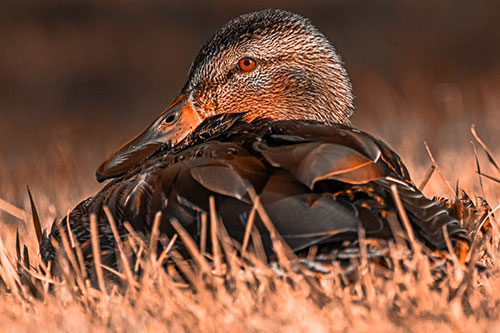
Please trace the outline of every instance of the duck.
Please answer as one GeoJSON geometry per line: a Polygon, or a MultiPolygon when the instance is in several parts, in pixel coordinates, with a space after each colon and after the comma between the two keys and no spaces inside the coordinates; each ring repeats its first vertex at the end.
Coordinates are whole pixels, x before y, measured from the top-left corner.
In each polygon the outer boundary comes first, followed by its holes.
{"type": "MultiPolygon", "coordinates": [[[[63,235],[79,243],[86,266],[93,266],[91,242],[91,217],[95,216],[102,264],[115,266],[118,257],[116,240],[109,220],[116,224],[116,230],[122,240],[130,236],[130,227],[139,234],[150,235],[156,223],[160,234],[171,240],[181,227],[197,243],[203,238],[203,220],[214,218],[222,223],[229,236],[239,244],[244,241],[249,223],[261,236],[261,245],[266,256],[273,257],[273,238],[278,234],[292,252],[299,253],[317,247],[331,251],[358,241],[361,229],[366,238],[385,241],[394,240],[394,223],[402,226],[406,215],[415,238],[430,249],[447,250],[448,239],[454,244],[469,241],[461,223],[438,203],[426,197],[412,181],[408,171],[398,155],[383,141],[350,125],[354,108],[354,97],[350,80],[342,61],[331,42],[308,19],[289,11],[269,9],[242,15],[228,22],[205,43],[192,63],[185,84],[176,98],[145,130],[111,154],[96,170],[98,182],[108,181],[99,192],[78,204],[68,215],[44,232],[39,251],[45,262],[55,262],[63,235]],[[269,228],[264,217],[253,213],[257,200],[274,229],[269,228]]],[[[210,239],[206,239],[207,249],[211,248],[210,239]]],[[[182,242],[175,242],[182,249],[182,242]]]]}

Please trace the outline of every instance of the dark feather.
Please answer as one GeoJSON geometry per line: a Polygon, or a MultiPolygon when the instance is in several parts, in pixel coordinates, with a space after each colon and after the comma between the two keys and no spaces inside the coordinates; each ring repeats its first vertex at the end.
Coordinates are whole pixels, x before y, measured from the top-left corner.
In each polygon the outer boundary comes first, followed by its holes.
{"type": "MultiPolygon", "coordinates": [[[[241,242],[244,236],[247,216],[253,205],[247,193],[248,187],[253,187],[260,197],[262,204],[278,231],[293,250],[298,251],[317,244],[336,246],[346,240],[357,240],[359,228],[364,228],[368,238],[392,239],[388,219],[397,219],[396,209],[392,200],[390,186],[396,184],[401,199],[419,238],[431,247],[442,249],[446,248],[443,230],[444,225],[452,239],[467,239],[458,222],[439,205],[425,197],[412,183],[404,166],[397,155],[379,140],[363,132],[340,125],[328,125],[296,120],[273,122],[262,119],[248,123],[237,117],[226,117],[231,120],[223,125],[224,131],[210,131],[209,121],[213,121],[215,126],[221,126],[218,117],[208,121],[197,131],[202,137],[193,135],[177,146],[169,149],[164,148],[121,177],[112,181],[93,197],[81,203],[69,215],[69,223],[79,243],[87,244],[89,239],[89,214],[96,213],[101,247],[114,253],[114,240],[102,207],[108,206],[123,237],[127,235],[122,222],[129,221],[136,230],[148,234],[156,211],[162,211],[161,231],[171,237],[176,232],[169,221],[174,216],[196,241],[200,241],[201,214],[209,214],[209,196],[215,197],[216,210],[231,237],[241,242]]],[[[269,254],[273,251],[268,231],[257,217],[255,224],[261,234],[265,250],[269,254]]],[[[83,245],[85,256],[90,257],[90,246],[83,245]]],[[[54,226],[48,238],[59,237],[54,226]]],[[[43,253],[42,254],[47,260],[54,257],[43,253]]],[[[67,225],[63,219],[62,228],[67,225]]],[[[111,262],[115,256],[109,256],[111,262]]]]}

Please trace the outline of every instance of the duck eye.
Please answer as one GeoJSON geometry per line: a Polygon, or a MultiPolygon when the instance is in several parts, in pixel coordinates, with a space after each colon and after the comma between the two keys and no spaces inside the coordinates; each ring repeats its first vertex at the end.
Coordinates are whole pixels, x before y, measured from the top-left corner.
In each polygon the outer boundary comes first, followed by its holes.
{"type": "Polygon", "coordinates": [[[170,124],[177,120],[178,112],[173,112],[175,113],[172,113],[165,118],[162,122],[166,124],[170,124]]]}
{"type": "Polygon", "coordinates": [[[238,65],[241,70],[245,72],[248,72],[254,69],[256,65],[256,61],[254,59],[248,58],[243,58],[239,60],[238,65]]]}

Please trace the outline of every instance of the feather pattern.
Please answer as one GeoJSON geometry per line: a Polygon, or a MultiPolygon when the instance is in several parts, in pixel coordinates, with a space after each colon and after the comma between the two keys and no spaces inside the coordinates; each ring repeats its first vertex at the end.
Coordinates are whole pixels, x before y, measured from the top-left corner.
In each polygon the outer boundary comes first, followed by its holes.
{"type": "MultiPolygon", "coordinates": [[[[144,131],[119,149],[100,166],[96,174],[99,181],[111,179],[100,192],[79,204],[65,219],[53,225],[50,233],[43,233],[40,248],[44,261],[54,261],[57,246],[61,240],[60,229],[69,236],[69,228],[80,246],[88,269],[93,266],[90,240],[90,216],[95,215],[103,264],[111,265],[116,261],[115,242],[108,219],[107,206],[122,240],[128,237],[127,221],[137,232],[149,235],[157,213],[161,211],[160,232],[171,237],[177,230],[170,222],[174,217],[197,242],[200,238],[202,221],[211,211],[209,201],[212,196],[218,213],[230,237],[240,242],[244,239],[247,221],[253,205],[249,192],[252,187],[277,230],[292,249],[297,252],[318,245],[333,250],[339,249],[346,242],[356,242],[360,230],[364,229],[368,238],[392,239],[391,226],[399,217],[392,195],[392,186],[396,186],[403,205],[418,237],[431,248],[446,249],[445,229],[452,241],[468,239],[458,221],[447,213],[441,206],[428,199],[416,188],[400,158],[382,141],[362,131],[349,127],[353,106],[353,96],[350,82],[339,55],[326,37],[305,18],[287,11],[270,9],[243,15],[227,23],[203,46],[193,63],[181,93],[167,109],[144,131]],[[241,60],[251,60],[254,66],[250,72],[238,65],[241,60]]],[[[271,237],[258,215],[253,223],[260,233],[264,250],[269,256],[272,252],[271,237]]]]}
{"type": "MultiPolygon", "coordinates": [[[[103,207],[109,207],[122,235],[127,235],[122,223],[128,221],[137,230],[146,234],[150,231],[153,218],[157,211],[163,212],[160,230],[171,237],[175,232],[169,221],[175,217],[195,240],[199,240],[201,214],[209,214],[209,196],[215,197],[217,211],[231,237],[241,242],[244,235],[247,215],[253,206],[247,192],[248,187],[253,187],[259,195],[262,204],[277,229],[293,250],[298,251],[313,245],[328,244],[335,248],[339,242],[357,239],[359,229],[364,228],[368,237],[386,239],[392,238],[388,218],[396,218],[396,209],[391,196],[390,185],[396,185],[404,206],[419,238],[433,248],[445,249],[446,245],[443,230],[444,225],[452,239],[465,239],[465,234],[456,219],[452,217],[438,204],[426,198],[411,181],[405,168],[396,154],[379,140],[361,131],[342,125],[328,125],[308,121],[294,120],[274,122],[268,119],[258,119],[250,123],[233,114],[234,121],[221,122],[217,116],[206,120],[198,130],[176,147],[164,147],[136,168],[109,183],[102,191],[78,205],[69,215],[69,224],[78,241],[84,245],[89,239],[89,214],[96,214],[99,227],[100,245],[114,251],[114,242],[103,207]]],[[[59,239],[58,228],[53,227],[51,234],[44,239],[42,254],[46,260],[53,258],[50,238],[59,239]]],[[[255,224],[262,236],[266,252],[271,254],[271,242],[267,230],[257,217],[255,224]]],[[[83,246],[86,257],[91,255],[87,248],[83,246]]],[[[67,224],[63,219],[61,228],[67,224]]]]}

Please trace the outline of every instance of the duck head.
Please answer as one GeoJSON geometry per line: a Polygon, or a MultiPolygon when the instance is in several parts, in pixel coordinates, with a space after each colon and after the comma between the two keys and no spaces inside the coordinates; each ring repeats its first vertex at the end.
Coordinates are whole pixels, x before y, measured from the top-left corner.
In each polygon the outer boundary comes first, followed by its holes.
{"type": "Polygon", "coordinates": [[[275,120],[296,119],[306,119],[329,123],[349,124],[353,108],[353,96],[349,79],[339,56],[328,39],[306,19],[296,14],[281,10],[265,10],[240,16],[224,25],[202,48],[192,64],[184,87],[171,105],[145,130],[110,156],[98,169],[96,175],[99,181],[118,176],[132,168],[164,144],[175,145],[196,129],[199,124],[209,117],[223,113],[245,113],[246,120],[250,121],[258,117],[267,117],[275,120]]]}

